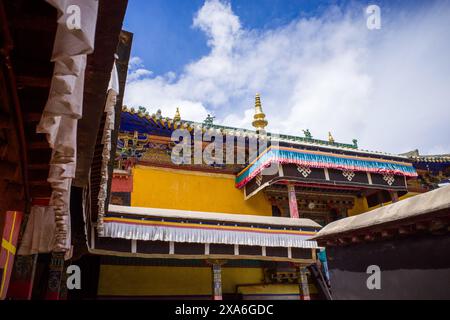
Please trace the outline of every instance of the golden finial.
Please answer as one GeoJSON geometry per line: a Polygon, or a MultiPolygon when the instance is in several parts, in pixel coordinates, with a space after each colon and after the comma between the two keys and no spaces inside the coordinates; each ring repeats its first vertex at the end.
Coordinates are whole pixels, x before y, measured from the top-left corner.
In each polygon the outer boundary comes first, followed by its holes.
{"type": "Polygon", "coordinates": [[[173,119],[174,122],[178,122],[181,121],[181,117],[180,114],[179,109],[177,106],[175,115],[173,119]]]}
{"type": "Polygon", "coordinates": [[[267,126],[268,122],[265,118],[265,115],[262,110],[262,107],[259,93],[257,93],[255,97],[255,110],[254,119],[252,123],[253,127],[255,127],[257,131],[264,131],[265,127],[267,126]]]}
{"type": "Polygon", "coordinates": [[[328,139],[330,143],[334,143],[334,139],[331,133],[332,132],[328,132],[328,139]]]}

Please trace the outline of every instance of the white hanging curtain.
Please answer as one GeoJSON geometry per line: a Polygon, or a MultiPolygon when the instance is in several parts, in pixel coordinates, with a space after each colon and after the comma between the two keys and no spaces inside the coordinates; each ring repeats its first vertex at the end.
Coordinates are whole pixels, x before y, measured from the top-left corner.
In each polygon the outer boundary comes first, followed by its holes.
{"type": "Polygon", "coordinates": [[[53,251],[67,252],[71,246],[70,233],[70,215],[69,211],[71,182],[75,175],[77,142],[77,121],[82,117],[83,107],[84,74],[86,66],[87,54],[93,53],[98,9],[98,0],[46,0],[58,10],[58,25],[52,55],[52,59],[55,63],[53,76],[48,100],[37,128],[37,133],[45,133],[50,146],[53,150],[51,160],[48,180],[53,190],[50,203],[54,210],[55,228],[55,239],[53,251]]]}
{"type": "Polygon", "coordinates": [[[106,117],[102,139],[103,148],[102,157],[101,179],[100,188],[98,196],[98,211],[97,230],[101,236],[103,233],[103,218],[105,214],[106,201],[107,197],[108,175],[108,166],[111,154],[111,136],[114,129],[115,113],[115,108],[117,100],[117,96],[119,93],[119,79],[116,64],[114,63],[109,83],[107,99],[104,111],[106,113],[106,117]]]}
{"type": "Polygon", "coordinates": [[[38,206],[32,206],[25,230],[18,250],[18,255],[28,255],[40,253],[48,253],[52,251],[55,243],[55,214],[52,206],[38,206]]]}

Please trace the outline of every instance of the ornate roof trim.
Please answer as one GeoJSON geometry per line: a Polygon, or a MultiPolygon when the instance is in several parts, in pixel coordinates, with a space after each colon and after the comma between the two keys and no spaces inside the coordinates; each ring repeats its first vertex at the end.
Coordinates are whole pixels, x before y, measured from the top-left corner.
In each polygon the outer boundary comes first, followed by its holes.
{"type": "MultiPolygon", "coordinates": [[[[148,121],[149,123],[157,126],[161,129],[172,130],[183,128],[191,131],[197,128],[205,132],[208,130],[216,130],[221,133],[226,134],[234,134],[235,136],[256,137],[260,136],[255,130],[239,128],[214,124],[206,124],[187,120],[173,121],[173,119],[166,117],[161,117],[156,114],[143,113],[141,110],[136,111],[133,107],[129,109],[124,105],[122,112],[137,116],[148,121]]],[[[376,151],[372,151],[358,148],[355,142],[353,144],[334,142],[311,138],[267,132],[266,134],[269,138],[276,137],[275,141],[293,144],[300,146],[325,148],[331,150],[343,150],[363,154],[371,154],[381,156],[386,156],[404,160],[409,158],[408,156],[376,151]]]]}

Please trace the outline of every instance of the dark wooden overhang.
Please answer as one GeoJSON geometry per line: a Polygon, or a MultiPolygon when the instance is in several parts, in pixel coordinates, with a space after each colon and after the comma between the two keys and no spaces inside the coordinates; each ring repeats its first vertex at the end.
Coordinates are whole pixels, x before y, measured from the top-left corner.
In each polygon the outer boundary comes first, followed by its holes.
{"type": "MultiPolygon", "coordinates": [[[[40,120],[49,95],[50,85],[52,80],[54,64],[51,59],[57,26],[57,10],[45,1],[6,0],[0,3],[0,61],[1,65],[0,88],[1,96],[0,117],[0,188],[2,195],[0,210],[18,210],[27,211],[31,203],[46,205],[52,193],[51,186],[47,181],[52,150],[48,145],[45,135],[36,133],[36,127],[40,120]]],[[[127,4],[127,0],[108,1],[100,0],[99,4],[95,38],[95,52],[88,56],[84,84],[83,117],[78,121],[77,152],[77,170],[73,185],[83,187],[87,185],[95,150],[102,150],[101,137],[105,115],[104,110],[108,86],[119,41],[121,30],[127,4]]],[[[72,214],[73,236],[84,235],[82,211],[74,210],[72,214]]],[[[122,75],[121,84],[121,95],[123,92],[128,56],[123,60],[119,61],[117,66],[122,75]]],[[[91,178],[99,179],[100,172],[94,168],[91,178]]]]}
{"type": "MultiPolygon", "coordinates": [[[[7,180],[2,178],[2,196],[12,201],[6,207],[25,210],[32,199],[43,198],[49,198],[52,191],[50,185],[47,181],[51,151],[44,134],[36,134],[36,126],[40,119],[48,97],[53,71],[53,64],[50,60],[57,26],[57,12],[53,7],[44,1],[35,1],[11,0],[1,2],[0,6],[2,30],[1,51],[1,94],[2,98],[1,113],[4,125],[1,130],[2,141],[5,145],[2,154],[2,161],[8,161],[20,169],[16,172],[15,179],[7,180]]],[[[2,176],[8,178],[7,172],[11,169],[6,167],[0,169],[2,176]]]]}
{"type": "Polygon", "coordinates": [[[320,245],[325,246],[338,246],[355,244],[364,242],[377,241],[400,237],[408,237],[424,233],[441,234],[450,232],[450,186],[442,188],[425,193],[358,215],[342,219],[331,223],[324,227],[313,239],[317,240],[320,245]]]}
{"type": "MultiPolygon", "coordinates": [[[[17,139],[23,135],[24,150],[20,150],[21,144],[14,148],[26,155],[22,158],[28,163],[26,174],[29,178],[30,197],[49,197],[51,193],[50,186],[46,180],[48,175],[48,166],[51,151],[44,135],[36,133],[36,126],[40,119],[48,96],[53,70],[53,64],[50,60],[57,26],[57,14],[56,9],[44,1],[7,0],[2,2],[2,68],[6,71],[2,73],[2,96],[5,100],[2,104],[2,127],[8,127],[17,123],[17,139]]],[[[106,94],[127,4],[127,0],[110,1],[100,0],[96,30],[94,53],[88,56],[85,78],[83,117],[78,123],[77,177],[74,181],[75,185],[87,185],[87,176],[90,170],[95,147],[100,147],[96,137],[104,117],[104,109],[106,94]]]]}

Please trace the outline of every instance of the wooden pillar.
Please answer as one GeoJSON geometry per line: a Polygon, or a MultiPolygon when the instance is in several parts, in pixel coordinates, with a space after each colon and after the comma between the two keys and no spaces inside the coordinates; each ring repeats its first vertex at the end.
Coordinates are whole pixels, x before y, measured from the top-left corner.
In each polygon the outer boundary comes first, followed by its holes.
{"type": "Polygon", "coordinates": [[[22,212],[14,211],[8,211],[5,213],[1,213],[0,230],[1,239],[0,252],[0,300],[5,299],[8,288],[13,268],[17,242],[23,215],[22,212]]]}
{"type": "Polygon", "coordinates": [[[288,191],[289,205],[290,217],[293,218],[299,218],[298,208],[297,201],[294,184],[290,184],[292,183],[288,184],[288,191]]]}
{"type": "Polygon", "coordinates": [[[206,262],[211,266],[212,276],[212,300],[222,300],[222,280],[221,275],[222,267],[226,262],[227,261],[217,260],[213,260],[206,262]]]}
{"type": "Polygon", "coordinates": [[[306,267],[300,265],[299,267],[298,265],[298,275],[300,294],[300,300],[311,300],[310,297],[308,281],[306,271],[306,267]]]}
{"type": "Polygon", "coordinates": [[[392,203],[398,202],[399,198],[398,200],[398,193],[395,191],[390,191],[390,195],[392,200],[392,203]]]}
{"type": "Polygon", "coordinates": [[[63,290],[62,286],[66,284],[62,284],[64,277],[64,252],[53,252],[52,255],[49,267],[48,283],[45,298],[47,300],[61,300],[62,296],[61,294],[63,290]]]}
{"type": "Polygon", "coordinates": [[[213,264],[212,267],[212,284],[213,294],[212,299],[215,300],[222,300],[222,289],[221,270],[221,264],[213,264]]]}
{"type": "Polygon", "coordinates": [[[340,208],[339,211],[340,219],[343,218],[349,217],[348,216],[348,209],[346,208],[340,208]]]}

